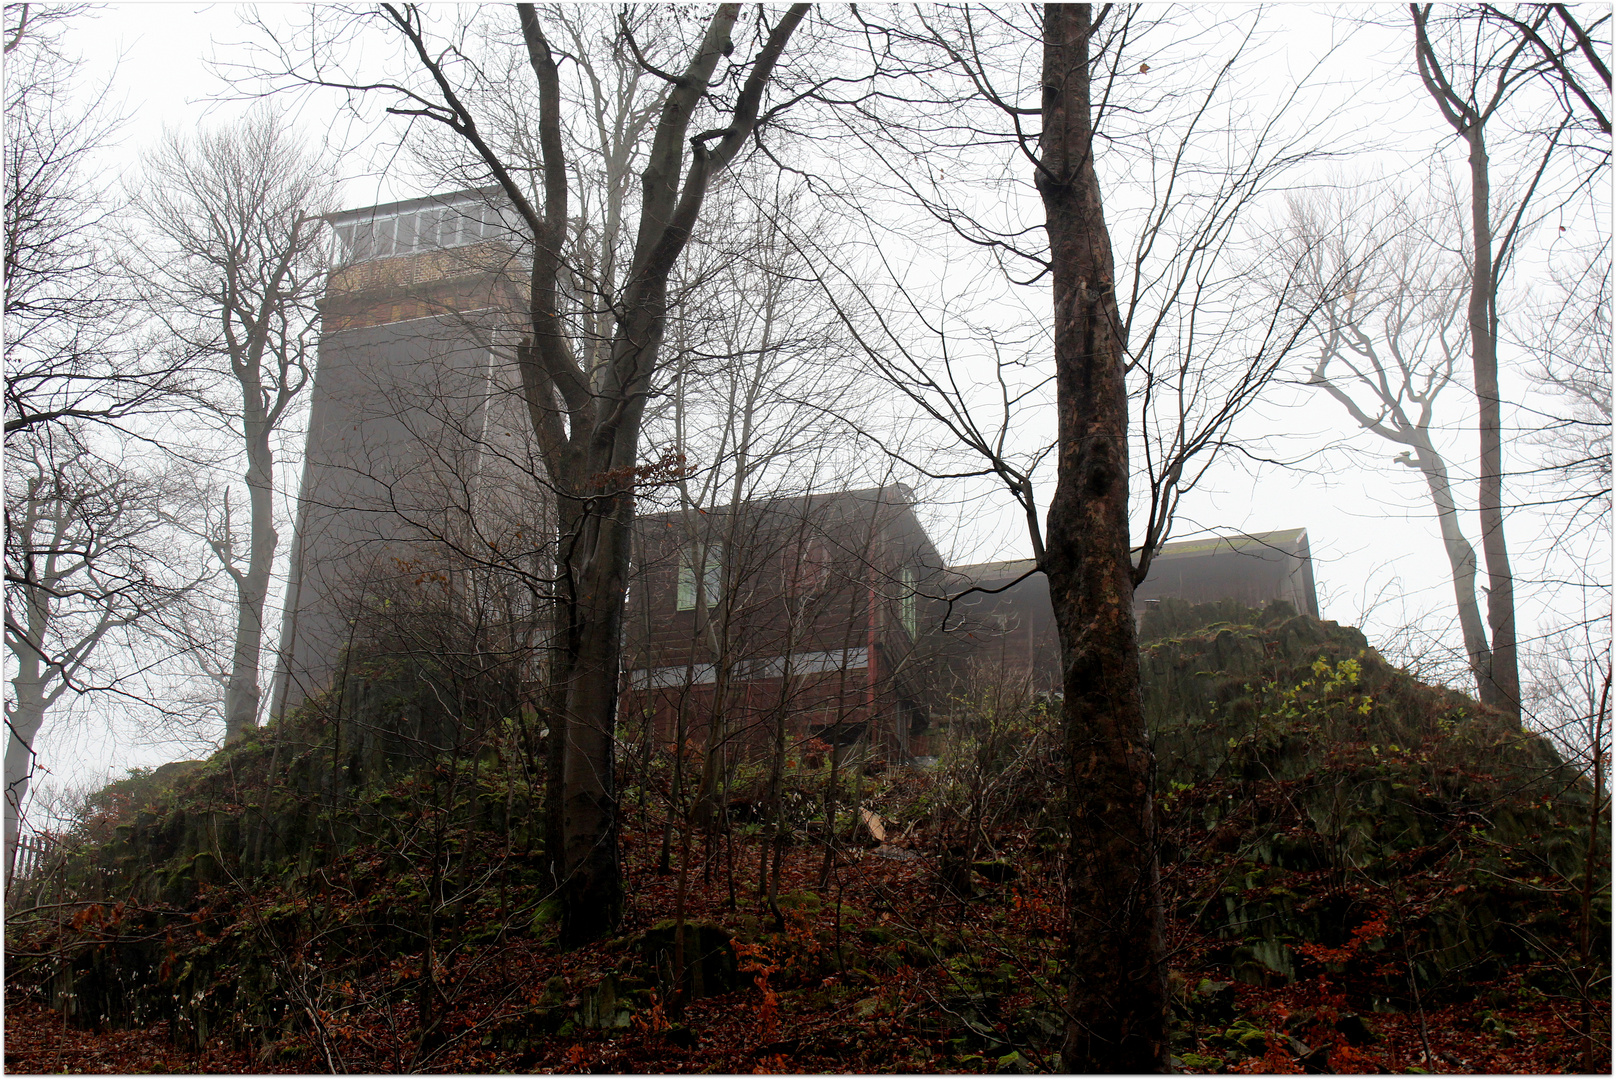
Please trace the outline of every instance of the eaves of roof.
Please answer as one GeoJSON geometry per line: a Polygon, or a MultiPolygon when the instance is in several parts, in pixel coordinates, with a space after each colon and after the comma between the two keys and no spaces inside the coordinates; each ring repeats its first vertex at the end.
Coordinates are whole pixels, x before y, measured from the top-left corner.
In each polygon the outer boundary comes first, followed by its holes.
{"type": "Polygon", "coordinates": [[[364,207],[341,210],[325,215],[324,219],[332,225],[339,225],[427,207],[452,205],[473,202],[485,203],[500,195],[501,189],[495,186],[485,188],[467,189],[434,195],[418,197],[364,207]]]}
{"type": "MultiPolygon", "coordinates": [[[[1296,554],[1306,537],[1305,527],[1252,534],[1239,534],[1169,543],[1156,555],[1156,562],[1229,553],[1256,554],[1271,550],[1288,555],[1296,554]]],[[[1034,570],[1034,560],[1022,559],[979,563],[952,567],[950,571],[978,584],[1008,581],[1034,570]]]]}

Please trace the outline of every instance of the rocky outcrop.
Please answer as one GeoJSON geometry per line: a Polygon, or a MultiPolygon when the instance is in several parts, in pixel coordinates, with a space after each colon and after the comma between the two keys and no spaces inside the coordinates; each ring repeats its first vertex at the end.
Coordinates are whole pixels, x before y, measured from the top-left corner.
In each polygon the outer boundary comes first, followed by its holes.
{"type": "Polygon", "coordinates": [[[1199,924],[1227,943],[1223,958],[1236,979],[1257,983],[1288,981],[1323,964],[1342,972],[1395,940],[1415,978],[1428,987],[1455,989],[1513,964],[1556,961],[1573,935],[1573,893],[1582,876],[1590,791],[1549,743],[1452,690],[1426,685],[1382,661],[1357,630],[1296,615],[1279,603],[1261,612],[1230,605],[1165,605],[1145,627],[1142,661],[1147,711],[1157,755],[1166,862],[1197,887],[1182,894],[1199,924]],[[1385,924],[1390,929],[1353,938],[1355,929],[1385,924]]]}

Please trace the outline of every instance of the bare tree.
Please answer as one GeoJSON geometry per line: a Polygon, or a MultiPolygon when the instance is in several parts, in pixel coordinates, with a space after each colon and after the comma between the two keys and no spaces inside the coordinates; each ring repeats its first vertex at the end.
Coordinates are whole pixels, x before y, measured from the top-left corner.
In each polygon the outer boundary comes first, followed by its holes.
{"type": "Polygon", "coordinates": [[[1507,27],[1534,48],[1538,62],[1538,73],[1556,95],[1562,111],[1597,132],[1591,149],[1608,160],[1610,152],[1609,138],[1612,133],[1608,99],[1613,85],[1609,64],[1611,15],[1595,7],[1585,14],[1565,4],[1541,4],[1517,5],[1512,11],[1488,3],[1480,6],[1481,17],[1507,27]]]}
{"type": "MultiPolygon", "coordinates": [[[[1308,74],[1280,94],[1272,112],[1255,122],[1233,93],[1260,30],[1255,17],[1229,28],[1233,49],[1198,56],[1193,91],[1147,79],[1162,35],[1190,28],[1125,10],[1105,23],[1094,61],[1101,88],[1093,109],[1108,150],[1096,166],[1117,181],[1126,251],[1117,268],[1118,316],[1124,339],[1136,526],[1134,579],[1143,581],[1155,552],[1170,538],[1179,504],[1223,454],[1239,447],[1238,423],[1313,329],[1300,295],[1300,265],[1272,268],[1273,244],[1251,213],[1322,152],[1315,115],[1306,121],[1308,74]],[[1250,281],[1257,273],[1281,283],[1281,293],[1259,301],[1250,281]]],[[[847,111],[854,136],[888,165],[892,186],[934,221],[939,242],[955,239],[986,255],[982,268],[1017,288],[1041,282],[1052,272],[1041,232],[959,196],[963,169],[936,170],[937,157],[960,157],[982,171],[965,173],[993,190],[1034,187],[1008,171],[1036,160],[1036,107],[1026,57],[1039,46],[1038,34],[999,11],[966,6],[932,8],[911,23],[864,22],[871,37],[904,44],[883,53],[877,78],[899,84],[847,111]],[[979,162],[983,145],[994,147],[994,157],[979,162]]],[[[848,323],[863,355],[940,430],[953,449],[909,464],[935,478],[991,477],[1026,520],[1035,558],[1044,550],[1042,472],[1055,459],[1057,439],[1039,417],[1057,387],[1041,355],[1050,346],[1045,328],[1030,318],[996,322],[993,311],[1024,299],[995,294],[978,279],[956,299],[929,306],[884,251],[879,265],[854,271],[839,253],[822,252],[818,262],[827,278],[846,279],[864,311],[848,323]]],[[[871,220],[872,232],[912,228],[871,220]]]]}
{"type": "Polygon", "coordinates": [[[173,392],[185,381],[183,359],[165,351],[136,347],[130,291],[110,265],[111,221],[118,209],[93,159],[114,140],[123,120],[110,106],[105,86],[79,105],[72,94],[80,81],[80,62],[66,51],[64,40],[86,8],[9,3],[5,8],[4,56],[5,106],[5,435],[8,448],[16,434],[44,426],[86,421],[121,428],[129,418],[173,405],[173,392]]]}
{"type": "Polygon", "coordinates": [[[235,587],[236,630],[224,711],[226,736],[236,736],[257,724],[265,605],[278,538],[273,517],[277,434],[308,382],[313,364],[317,298],[324,285],[325,259],[321,215],[334,208],[330,164],[302,150],[284,118],[266,109],[230,127],[201,133],[192,140],[173,133],[147,161],[144,183],[133,203],[145,226],[137,270],[147,300],[183,355],[233,381],[234,401],[210,393],[204,401],[225,423],[245,456],[246,515],[225,490],[221,520],[209,541],[235,587]]]}
{"type": "Polygon", "coordinates": [[[1063,715],[1071,839],[1067,863],[1071,913],[1068,1024],[1062,1047],[1062,1067],[1076,1071],[1164,1071],[1167,1066],[1165,945],[1153,816],[1152,768],[1140,697],[1128,525],[1126,345],[1115,291],[1116,275],[1096,168],[1090,49],[1096,27],[1090,6],[1050,4],[1043,9],[1042,124],[1034,170],[1046,210],[1053,309],[1058,431],[1057,484],[1049,505],[1046,544],[1038,559],[1047,576],[1062,645],[1063,715]]]}
{"type": "Polygon", "coordinates": [[[12,691],[6,705],[5,838],[8,873],[36,760],[35,742],[48,713],[65,698],[99,695],[150,703],[154,698],[144,680],[166,660],[190,647],[177,608],[201,582],[176,558],[169,506],[174,499],[173,485],[160,475],[99,460],[59,427],[53,437],[12,440],[6,476],[7,527],[5,632],[12,691]]]}
{"type": "MultiPolygon", "coordinates": [[[[1521,712],[1514,572],[1505,531],[1503,429],[1498,352],[1501,289],[1522,237],[1533,223],[1534,199],[1572,117],[1563,115],[1533,150],[1534,164],[1497,218],[1488,133],[1503,125],[1499,115],[1523,87],[1538,77],[1547,61],[1534,58],[1531,36],[1499,32],[1484,20],[1450,17],[1443,33],[1433,24],[1432,5],[1411,4],[1417,67],[1425,89],[1469,152],[1469,224],[1461,234],[1470,259],[1467,316],[1473,388],[1478,405],[1478,513],[1487,581],[1487,622],[1491,640],[1487,668],[1480,675],[1482,701],[1519,720],[1521,712]]],[[[1543,29],[1552,11],[1545,6],[1536,9],[1522,27],[1534,34],[1543,29]]]]}
{"type": "Polygon", "coordinates": [[[75,104],[82,64],[67,51],[66,40],[85,8],[7,4],[4,36],[6,232],[5,266],[6,632],[13,692],[7,706],[5,839],[8,868],[35,762],[35,741],[48,711],[66,696],[101,693],[157,704],[143,677],[185,646],[183,632],[168,640],[163,623],[196,580],[177,570],[175,534],[161,532],[172,491],[148,469],[124,465],[123,452],[132,440],[152,439],[145,418],[177,408],[188,381],[182,357],[141,340],[128,284],[111,263],[112,217],[119,208],[93,169],[121,123],[102,90],[75,104]]]}
{"type": "Polygon", "coordinates": [[[1527,374],[1550,403],[1538,409],[1540,428],[1527,439],[1540,447],[1543,457],[1536,469],[1539,491],[1562,509],[1555,542],[1564,543],[1585,534],[1597,542],[1610,536],[1612,386],[1608,351],[1611,338],[1610,253],[1608,240],[1596,250],[1551,273],[1552,288],[1541,289],[1528,334],[1516,334],[1516,344],[1534,360],[1527,374]]]}
{"type": "Polygon", "coordinates": [[[442,125],[462,140],[475,168],[496,184],[514,209],[528,253],[528,306],[518,358],[529,416],[557,495],[560,558],[555,708],[549,736],[563,747],[560,775],[548,777],[562,792],[560,828],[549,833],[563,883],[563,938],[570,943],[593,940],[614,928],[622,911],[614,772],[614,727],[632,516],[632,479],[639,462],[640,428],[666,325],[668,280],[699,218],[710,187],[782,103],[765,107],[777,64],[809,7],[798,4],[771,21],[766,10],[756,14],[754,50],[737,49],[744,26],[739,5],[720,5],[681,60],[669,46],[680,42],[640,43],[625,16],[611,40],[667,87],[643,157],[641,206],[631,253],[613,290],[610,345],[589,368],[593,351],[567,295],[574,186],[585,163],[569,140],[562,104],[563,68],[537,7],[519,5],[520,48],[527,58],[539,107],[536,139],[523,158],[503,152],[484,137],[483,118],[470,92],[480,76],[454,42],[437,39],[423,7],[386,4],[353,24],[380,24],[407,53],[414,74],[406,79],[336,79],[325,73],[326,56],[283,56],[282,67],[308,83],[387,97],[393,113],[442,125]]]}
{"type": "Polygon", "coordinates": [[[940,430],[955,453],[909,463],[932,477],[991,479],[1025,520],[1036,568],[1048,577],[1062,648],[1064,733],[1071,832],[1069,1013],[1063,1065],[1070,1070],[1154,1071],[1167,1067],[1164,948],[1154,845],[1150,753],[1139,711],[1132,594],[1170,533],[1180,499],[1237,440],[1236,423],[1312,329],[1290,293],[1258,303],[1246,282],[1271,245],[1245,228],[1249,213],[1297,165],[1317,153],[1316,135],[1290,123],[1304,96],[1299,84],[1255,124],[1232,103],[1230,91],[1255,28],[1246,22],[1232,55],[1208,58],[1193,91],[1143,80],[1157,58],[1147,43],[1159,22],[1137,11],[1049,5],[1035,26],[1004,9],[955,6],[926,8],[908,20],[858,12],[883,85],[848,106],[849,129],[891,168],[890,186],[930,216],[942,241],[957,240],[1008,286],[1002,296],[980,285],[954,303],[929,304],[905,280],[909,269],[881,250],[888,289],[857,283],[864,309],[846,321],[864,356],[940,430]],[[1048,302],[1012,290],[1049,281],[1054,317],[994,321],[995,308],[1048,302]],[[975,164],[992,196],[975,203],[960,195],[962,163],[975,164]],[[1123,209],[1120,227],[1102,208],[1101,187],[1109,175],[1123,209]],[[1129,545],[1130,488],[1143,530],[1129,545]],[[1111,234],[1130,237],[1125,256],[1113,258],[1111,234]],[[1056,470],[1052,497],[1038,490],[1051,462],[1056,470]],[[1041,231],[1028,197],[1035,190],[1043,206],[1041,231]]]}
{"type": "Polygon", "coordinates": [[[1491,664],[1489,640],[1476,591],[1477,555],[1462,527],[1463,500],[1457,495],[1450,465],[1440,446],[1445,425],[1442,395],[1452,385],[1463,393],[1462,366],[1467,332],[1462,312],[1469,282],[1467,268],[1448,244],[1463,215],[1455,201],[1420,201],[1394,192],[1370,201],[1343,196],[1292,201],[1290,245],[1305,263],[1311,283],[1306,302],[1316,309],[1325,332],[1306,383],[1337,401],[1361,429],[1403,448],[1394,463],[1420,472],[1438,523],[1448,563],[1467,664],[1477,687],[1484,687],[1491,664]]]}

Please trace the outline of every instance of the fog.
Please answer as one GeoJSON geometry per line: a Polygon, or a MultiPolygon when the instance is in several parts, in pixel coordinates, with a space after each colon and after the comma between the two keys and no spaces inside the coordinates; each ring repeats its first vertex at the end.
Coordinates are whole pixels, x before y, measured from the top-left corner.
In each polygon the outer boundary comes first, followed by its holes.
{"type": "MultiPolygon", "coordinates": [[[[1311,539],[1322,617],[1358,626],[1391,658],[1464,685],[1449,569],[1421,474],[1395,462],[1399,448],[1359,429],[1338,405],[1306,384],[1318,348],[1304,340],[1257,403],[1239,418],[1226,452],[1179,504],[1171,539],[1305,527],[1311,539]]],[[[1287,197],[1348,187],[1409,186],[1447,170],[1461,176],[1465,150],[1418,84],[1406,8],[1285,5],[1256,20],[1248,9],[1216,5],[1180,15],[1179,33],[1152,40],[1148,77],[1196,87],[1250,34],[1227,96],[1231,121],[1280,115],[1286,135],[1316,149],[1241,214],[1247,251],[1280,225],[1287,197]]],[[[1527,378],[1534,305],[1546,300],[1549,276],[1574,246],[1609,236],[1608,181],[1555,199],[1549,218],[1528,235],[1501,300],[1508,517],[1523,651],[1529,653],[1570,622],[1608,618],[1611,550],[1606,530],[1567,532],[1565,506],[1538,470],[1544,452],[1529,437],[1565,406],[1527,378]]],[[[64,41],[86,59],[79,94],[101,78],[129,120],[102,156],[103,174],[114,187],[138,177],[140,158],[166,131],[222,125],[253,107],[261,85],[244,76],[244,45],[258,34],[232,5],[111,4],[78,19],[64,41]]],[[[1023,349],[1029,386],[1038,385],[1048,281],[1020,286],[995,267],[994,254],[958,242],[885,186],[886,196],[848,236],[868,257],[844,269],[885,290],[900,276],[940,326],[960,317],[1023,349]]],[[[105,698],[90,698],[53,712],[37,746],[44,790],[89,787],[130,768],[205,753],[209,732],[177,738],[145,709],[105,698]]],[[[328,92],[277,96],[311,145],[325,145],[340,175],[342,206],[357,207],[428,194],[420,165],[401,149],[403,126],[367,106],[362,120],[328,92]]],[[[1009,497],[987,482],[933,479],[896,470],[916,486],[927,526],[946,558],[961,563],[1030,556],[1026,529],[1009,497]]],[[[1464,386],[1455,386],[1442,398],[1437,441],[1453,468],[1465,527],[1474,543],[1475,404],[1464,386]]],[[[1101,151],[1098,158],[1118,260],[1128,251],[1151,203],[1151,192],[1101,151]]],[[[984,216],[1033,230],[1042,223],[1029,168],[1003,148],[975,147],[973,159],[1000,153],[1005,175],[1021,186],[972,196],[984,216]]],[[[279,617],[301,450],[301,418],[286,430],[277,491],[282,541],[268,609],[279,617]]],[[[903,401],[875,402],[921,462],[942,462],[953,452],[903,401]]],[[[1018,410],[1009,429],[1030,456],[1054,431],[1047,393],[1039,391],[1018,410]]],[[[191,424],[160,424],[151,434],[179,450],[212,437],[191,424]]],[[[952,356],[979,379],[989,379],[989,358],[965,336],[952,356]]],[[[871,160],[843,156],[816,163],[827,173],[877,169],[871,160]]],[[[307,17],[302,7],[265,6],[258,16],[276,26],[307,17]]],[[[1493,161],[1501,190],[1525,162],[1508,158],[1509,145],[1493,161]]],[[[1054,484],[1052,462],[1036,473],[1041,511],[1054,484]]],[[[1570,159],[1550,180],[1559,192],[1574,189],[1570,159]]]]}

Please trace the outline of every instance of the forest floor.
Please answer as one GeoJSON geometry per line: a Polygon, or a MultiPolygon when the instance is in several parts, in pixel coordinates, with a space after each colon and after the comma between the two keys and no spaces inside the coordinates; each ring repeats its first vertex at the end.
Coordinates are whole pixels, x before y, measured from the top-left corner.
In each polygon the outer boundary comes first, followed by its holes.
{"type": "MultiPolygon", "coordinates": [[[[840,1073],[1037,1072],[1054,1070],[1061,1004],[1056,963],[1060,889],[1024,836],[1002,838],[1000,852],[1016,879],[997,884],[977,878],[977,896],[964,903],[940,893],[937,862],[920,846],[846,850],[822,889],[823,849],[805,844],[786,849],[780,887],[785,925],[776,927],[756,895],[759,845],[740,841],[733,849],[734,908],[726,850],[714,851],[706,876],[695,862],[686,900],[688,919],[732,928],[741,952],[739,988],[684,1004],[656,1002],[621,1015],[618,1025],[542,1027],[544,994],[571,1015],[608,976],[624,978],[635,966],[641,934],[674,912],[680,877],[655,873],[659,828],[624,834],[630,895],[622,936],[594,947],[561,953],[552,933],[515,934],[497,946],[451,960],[439,978],[444,1001],[438,1038],[423,1038],[391,966],[321,1011],[317,1031],[243,1051],[220,1031],[199,1052],[177,1049],[164,1022],[133,1031],[82,1030],[20,993],[7,991],[4,1070],[9,1073],[270,1073],[353,1072],[840,1073]]],[[[1176,1067],[1183,1072],[1573,1073],[1581,1062],[1573,1002],[1533,988],[1534,972],[1523,970],[1416,1005],[1362,992],[1348,973],[1337,985],[1320,964],[1288,984],[1265,987],[1231,982],[1216,945],[1180,919],[1169,917],[1176,1067]]],[[[1377,959],[1381,982],[1400,965],[1377,959]]]]}

